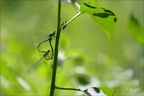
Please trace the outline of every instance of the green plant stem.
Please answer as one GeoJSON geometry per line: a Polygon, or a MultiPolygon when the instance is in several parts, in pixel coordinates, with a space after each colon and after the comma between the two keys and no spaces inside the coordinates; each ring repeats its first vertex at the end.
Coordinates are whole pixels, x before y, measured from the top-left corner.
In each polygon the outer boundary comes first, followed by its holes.
{"type": "Polygon", "coordinates": [[[60,26],[61,27],[60,23],[61,21],[61,2],[62,1],[58,0],[58,19],[57,23],[58,21],[57,26],[57,32],[55,46],[55,50],[54,61],[53,66],[52,79],[51,84],[50,95],[48,96],[54,96],[55,86],[56,77],[57,65],[58,53],[58,49],[60,34],[61,30],[60,26]]]}
{"type": "Polygon", "coordinates": [[[71,90],[78,91],[82,91],[80,89],[72,88],[68,88],[56,87],[56,89],[67,90],[71,90]]]}
{"type": "MultiPolygon", "coordinates": [[[[56,79],[57,64],[58,54],[58,47],[59,43],[60,33],[63,28],[63,25],[62,28],[60,22],[61,24],[61,2],[62,1],[58,0],[58,19],[57,32],[55,45],[55,49],[54,60],[53,66],[52,79],[51,84],[50,95],[48,96],[54,96],[54,92],[56,88],[59,89],[68,90],[72,90],[81,91],[79,89],[69,88],[64,88],[56,87],[55,83],[56,79]]],[[[75,19],[82,13],[80,12],[79,12],[74,16],[70,19],[70,20],[66,22],[65,26],[66,26],[75,19]]]]}

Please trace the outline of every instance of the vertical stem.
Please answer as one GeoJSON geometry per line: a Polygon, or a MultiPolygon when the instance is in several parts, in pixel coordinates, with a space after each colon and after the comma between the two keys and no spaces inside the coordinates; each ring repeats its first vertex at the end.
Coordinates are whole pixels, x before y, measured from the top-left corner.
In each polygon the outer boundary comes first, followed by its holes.
{"type": "Polygon", "coordinates": [[[57,63],[58,55],[58,48],[60,35],[61,27],[60,29],[61,25],[60,26],[61,18],[61,2],[62,1],[58,0],[58,19],[57,23],[58,21],[57,26],[57,32],[55,46],[55,50],[54,59],[53,68],[52,79],[51,84],[50,95],[48,96],[54,96],[54,92],[56,87],[55,83],[56,79],[57,63]]]}

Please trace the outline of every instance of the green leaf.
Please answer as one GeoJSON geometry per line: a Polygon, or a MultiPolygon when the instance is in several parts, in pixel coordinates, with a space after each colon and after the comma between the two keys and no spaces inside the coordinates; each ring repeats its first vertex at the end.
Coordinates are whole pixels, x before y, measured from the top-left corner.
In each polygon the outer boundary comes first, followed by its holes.
{"type": "Polygon", "coordinates": [[[83,74],[78,74],[77,77],[78,84],[79,83],[82,85],[86,85],[90,83],[89,77],[87,75],[83,74]]]}
{"type": "Polygon", "coordinates": [[[100,87],[101,90],[108,96],[114,96],[114,92],[115,90],[111,88],[105,87],[100,87]]]}
{"type": "Polygon", "coordinates": [[[117,18],[115,14],[111,11],[107,9],[100,7],[98,7],[98,3],[94,0],[91,0],[87,3],[83,3],[85,4],[81,5],[80,9],[81,13],[86,13],[90,14],[94,21],[100,25],[106,32],[110,40],[112,40],[113,33],[114,27],[115,29],[115,24],[117,20],[117,18]]]}
{"type": "Polygon", "coordinates": [[[144,44],[144,27],[142,27],[142,26],[135,16],[133,15],[131,15],[129,24],[129,28],[132,35],[139,44],[144,44]]]}

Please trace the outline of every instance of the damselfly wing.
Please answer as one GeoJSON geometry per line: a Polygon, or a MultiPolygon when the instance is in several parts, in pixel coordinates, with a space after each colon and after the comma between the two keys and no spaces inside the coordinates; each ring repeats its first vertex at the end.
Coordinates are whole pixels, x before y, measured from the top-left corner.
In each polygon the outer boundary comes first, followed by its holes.
{"type": "Polygon", "coordinates": [[[28,74],[30,74],[34,72],[40,65],[43,58],[44,58],[44,54],[34,65],[32,65],[28,71],[28,74]]]}

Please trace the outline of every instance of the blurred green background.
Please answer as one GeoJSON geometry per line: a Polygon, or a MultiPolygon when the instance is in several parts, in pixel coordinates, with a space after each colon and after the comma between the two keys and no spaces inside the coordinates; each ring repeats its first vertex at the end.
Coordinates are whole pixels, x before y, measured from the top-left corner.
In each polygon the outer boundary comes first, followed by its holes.
{"type": "MultiPolygon", "coordinates": [[[[100,6],[110,10],[115,13],[118,19],[116,25],[113,36],[113,41],[111,42],[108,38],[105,32],[99,25],[94,22],[88,14],[83,14],[76,19],[67,26],[66,29],[61,32],[60,45],[59,49],[60,53],[60,58],[59,56],[60,63],[58,67],[56,85],[63,87],[83,88],[83,85],[79,78],[82,78],[83,82],[85,77],[89,82],[89,86],[101,87],[103,86],[114,89],[116,88],[115,96],[121,95],[125,96],[129,95],[138,96],[142,96],[144,93],[144,50],[143,41],[144,43],[144,30],[143,32],[144,25],[143,21],[144,13],[143,0],[97,0],[100,6]],[[143,30],[136,30],[141,28],[143,30]]],[[[38,61],[43,54],[38,52],[36,48],[39,43],[43,40],[51,33],[56,30],[57,26],[57,0],[19,0],[0,0],[1,7],[0,16],[1,17],[0,22],[1,37],[0,48],[1,57],[0,58],[1,69],[0,80],[1,84],[0,91],[1,96],[8,95],[6,96],[14,95],[12,96],[35,95],[40,96],[49,94],[51,81],[52,68],[52,64],[53,60],[48,60],[50,61],[43,60],[39,68],[32,74],[27,74],[27,70],[36,62],[38,61]]],[[[66,21],[73,17],[76,13],[75,9],[68,3],[62,2],[62,11],[61,15],[62,21],[66,21]]],[[[56,90],[55,95],[60,96],[82,96],[82,92],[68,91],[56,90]]],[[[88,0],[78,0],[78,3],[81,4],[88,0]]]]}

